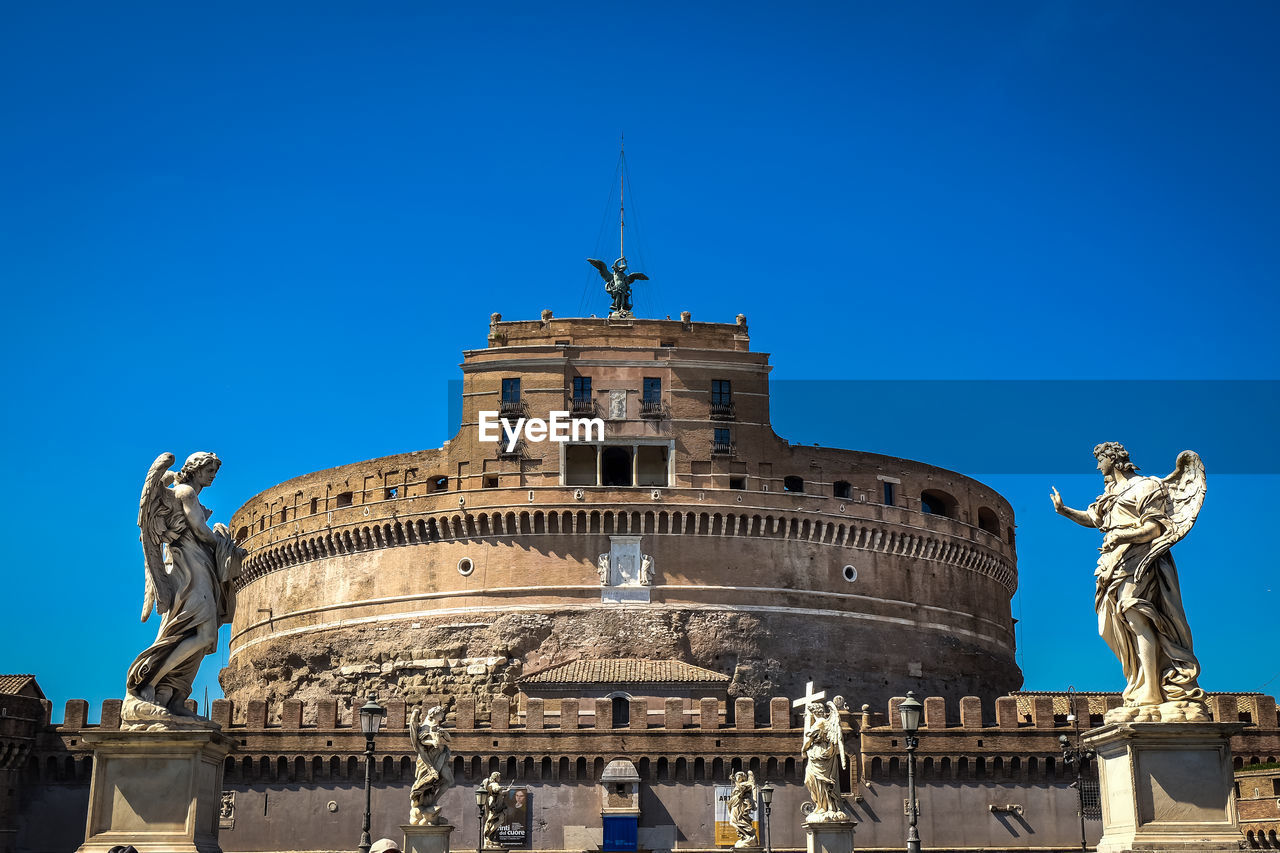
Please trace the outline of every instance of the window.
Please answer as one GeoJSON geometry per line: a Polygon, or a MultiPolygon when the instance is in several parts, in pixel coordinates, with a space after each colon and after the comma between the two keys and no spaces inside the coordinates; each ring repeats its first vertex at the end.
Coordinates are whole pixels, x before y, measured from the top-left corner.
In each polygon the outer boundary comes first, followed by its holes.
{"type": "Polygon", "coordinates": [[[978,511],[978,524],[979,528],[999,538],[1000,532],[999,519],[994,511],[987,507],[980,507],[978,511]]]}
{"type": "Polygon", "coordinates": [[[802,493],[804,492],[804,482],[803,478],[796,476],[788,476],[784,478],[784,491],[802,493]]]}
{"type": "Polygon", "coordinates": [[[314,497],[310,500],[310,511],[313,515],[317,513],[318,509],[318,498],[314,497]]]}
{"type": "Polygon", "coordinates": [[[730,380],[712,380],[712,403],[718,405],[726,404],[730,403],[732,399],[731,384],[730,380]]]}
{"type": "Polygon", "coordinates": [[[672,348],[676,346],[675,340],[662,340],[659,345],[664,348],[672,348]]]}
{"type": "Polygon", "coordinates": [[[518,378],[503,378],[501,386],[501,401],[505,404],[515,404],[520,402],[521,396],[521,380],[518,378]]]}
{"type": "Polygon", "coordinates": [[[954,498],[944,492],[937,490],[924,490],[921,495],[921,511],[927,514],[940,515],[953,518],[957,516],[957,504],[954,498]]]}
{"type": "Polygon", "coordinates": [[[353,501],[353,493],[349,491],[347,492],[341,493],[336,496],[336,506],[340,508],[343,507],[348,507],[352,505],[353,501]]]}
{"type": "Polygon", "coordinates": [[[662,394],[662,382],[661,378],[653,377],[645,377],[643,380],[643,389],[642,400],[647,403],[652,402],[656,403],[660,402],[662,394]]]}
{"type": "Polygon", "coordinates": [[[888,506],[895,506],[896,504],[895,484],[887,481],[883,482],[883,503],[888,506]]]}
{"type": "Polygon", "coordinates": [[[576,402],[583,402],[590,401],[591,397],[591,377],[573,377],[573,400],[576,402]]]}
{"type": "Polygon", "coordinates": [[[443,491],[447,491],[449,486],[449,480],[448,476],[437,476],[431,480],[432,491],[438,492],[443,491]]]}
{"type": "Polygon", "coordinates": [[[836,481],[833,485],[833,493],[834,497],[842,499],[847,499],[851,498],[851,484],[846,481],[836,481]]]}
{"type": "Polygon", "coordinates": [[[731,476],[729,480],[729,488],[733,490],[746,490],[746,477],[742,476],[731,476]]]}
{"type": "Polygon", "coordinates": [[[617,728],[626,727],[630,721],[630,704],[629,697],[623,696],[614,696],[611,703],[612,707],[612,727],[617,728]]]}
{"type": "Polygon", "coordinates": [[[1280,778],[1274,778],[1271,780],[1273,789],[1273,795],[1279,797],[1280,797],[1280,778]]]}
{"type": "Polygon", "coordinates": [[[727,428],[714,428],[712,452],[716,454],[727,454],[732,452],[732,443],[731,430],[727,428]]]}
{"type": "Polygon", "coordinates": [[[497,488],[499,484],[499,479],[497,475],[487,475],[484,479],[484,488],[497,488]]]}
{"type": "Polygon", "coordinates": [[[288,506],[281,506],[280,519],[282,523],[288,520],[288,506]]]}
{"type": "Polygon", "coordinates": [[[571,341],[562,339],[555,341],[555,346],[569,346],[571,341]]]}
{"type": "Polygon", "coordinates": [[[384,499],[396,499],[398,496],[398,487],[393,486],[391,487],[387,487],[384,491],[384,499]]]}

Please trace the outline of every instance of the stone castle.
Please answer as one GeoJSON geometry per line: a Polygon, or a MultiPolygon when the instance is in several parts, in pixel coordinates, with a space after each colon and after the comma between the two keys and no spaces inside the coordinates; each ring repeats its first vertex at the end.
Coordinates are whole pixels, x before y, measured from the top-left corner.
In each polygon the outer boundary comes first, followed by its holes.
{"type": "Polygon", "coordinates": [[[768,357],[750,350],[746,318],[727,324],[635,319],[555,319],[547,311],[539,321],[505,322],[493,315],[486,348],[464,352],[462,430],[443,447],[360,462],[291,479],[250,499],[230,524],[249,551],[222,686],[237,704],[373,690],[415,703],[446,696],[514,694],[523,676],[580,659],[674,660],[727,676],[731,697],[799,695],[806,680],[821,681],[831,692],[878,705],[908,688],[957,701],[963,695],[997,696],[1019,686],[1010,604],[1017,580],[1013,509],[998,493],[960,474],[901,458],[790,444],[770,428],[768,357]],[[480,412],[545,419],[556,409],[605,420],[600,441],[492,443],[479,441],[480,412]]]}

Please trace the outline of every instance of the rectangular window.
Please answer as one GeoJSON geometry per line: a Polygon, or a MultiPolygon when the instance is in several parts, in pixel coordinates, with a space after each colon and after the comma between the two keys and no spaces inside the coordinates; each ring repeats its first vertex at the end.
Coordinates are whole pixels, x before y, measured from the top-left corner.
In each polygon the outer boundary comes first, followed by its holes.
{"type": "Polygon", "coordinates": [[[591,400],[591,377],[573,377],[573,400],[577,402],[587,402],[591,400]]]}
{"type": "Polygon", "coordinates": [[[884,504],[890,506],[896,505],[895,494],[895,484],[885,481],[883,484],[883,488],[884,504]]]}
{"type": "Polygon", "coordinates": [[[746,490],[746,477],[732,476],[729,481],[730,489],[735,490],[746,490]]]}
{"type": "Polygon", "coordinates": [[[394,499],[398,497],[398,487],[387,487],[384,491],[384,499],[394,499]]]}
{"type": "Polygon", "coordinates": [[[502,378],[501,402],[505,404],[515,404],[520,402],[521,396],[521,380],[518,378],[502,378]]]}
{"type": "Polygon", "coordinates": [[[711,401],[713,405],[728,405],[732,400],[731,382],[728,380],[712,380],[712,399],[711,401]]]}
{"type": "Polygon", "coordinates": [[[353,500],[353,493],[349,491],[347,492],[341,493],[336,496],[336,506],[340,508],[352,506],[353,500]]]}
{"type": "Polygon", "coordinates": [[[499,479],[497,475],[486,475],[484,479],[484,488],[497,488],[499,483],[499,479]]]}
{"type": "Polygon", "coordinates": [[[661,400],[662,390],[662,383],[661,378],[651,377],[645,377],[643,380],[643,393],[642,398],[645,403],[656,403],[661,400]]]}
{"type": "Polygon", "coordinates": [[[310,511],[312,515],[316,514],[318,510],[318,498],[313,497],[310,502],[310,511]]]}

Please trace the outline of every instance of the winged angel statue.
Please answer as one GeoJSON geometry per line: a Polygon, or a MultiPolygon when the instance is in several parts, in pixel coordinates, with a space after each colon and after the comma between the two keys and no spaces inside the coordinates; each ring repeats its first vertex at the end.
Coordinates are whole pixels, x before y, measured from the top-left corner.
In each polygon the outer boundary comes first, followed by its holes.
{"type": "Polygon", "coordinates": [[[233,585],[246,552],[237,545],[225,524],[207,524],[211,511],[199,504],[199,492],[213,482],[221,463],[216,454],[200,452],[192,454],[176,473],[170,470],[176,459],[170,452],[159,456],[148,471],[141,496],[138,519],[145,562],[142,620],[147,622],[153,610],[162,616],[156,640],[135,659],[127,674],[122,720],[127,723],[177,725],[204,721],[184,706],[203,658],[216,650],[218,626],[230,622],[234,611],[233,585]]]}
{"type": "Polygon", "coordinates": [[[1126,680],[1122,707],[1106,712],[1106,722],[1145,721],[1208,721],[1204,692],[1197,684],[1200,666],[1192,650],[1192,638],[1181,598],[1176,568],[1170,549],[1190,531],[1202,506],[1206,489],[1205,470],[1199,455],[1189,450],[1178,455],[1174,472],[1163,478],[1139,476],[1126,448],[1115,441],[1097,445],[1093,452],[1105,482],[1104,492],[1085,511],[1066,507],[1056,489],[1050,491],[1055,511],[1080,525],[1102,530],[1104,538],[1097,564],[1095,604],[1101,636],[1120,660],[1126,680]]]}
{"type": "Polygon", "coordinates": [[[625,257],[620,257],[613,264],[611,270],[603,261],[589,258],[588,262],[596,268],[605,283],[607,291],[613,299],[609,317],[627,318],[632,316],[631,284],[636,280],[648,280],[648,276],[642,273],[627,273],[627,263],[625,257]]]}
{"type": "Polygon", "coordinates": [[[804,783],[815,808],[805,820],[811,823],[850,820],[846,805],[838,789],[839,770],[847,765],[846,750],[840,725],[839,708],[844,701],[840,696],[833,702],[812,701],[806,707],[802,754],[806,760],[804,783]]]}

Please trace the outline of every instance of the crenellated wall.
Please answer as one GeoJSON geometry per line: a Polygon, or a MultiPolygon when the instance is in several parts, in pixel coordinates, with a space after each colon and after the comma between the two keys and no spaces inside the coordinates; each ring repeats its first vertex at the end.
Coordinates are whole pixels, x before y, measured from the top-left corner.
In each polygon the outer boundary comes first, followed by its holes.
{"type": "MultiPolygon", "coordinates": [[[[539,849],[589,849],[592,827],[599,823],[597,784],[607,762],[620,757],[634,761],[642,782],[643,824],[655,849],[678,832],[682,849],[711,846],[708,826],[713,790],[741,768],[775,784],[775,848],[802,848],[797,815],[804,800],[801,721],[786,698],[774,697],[762,709],[750,698],[631,700],[627,725],[615,727],[611,700],[492,697],[487,704],[464,695],[447,701],[457,786],[445,802],[465,840],[475,828],[469,788],[495,770],[509,783],[528,786],[542,825],[533,837],[539,849]]],[[[1119,700],[1118,694],[1081,694],[1072,709],[1063,695],[1023,693],[994,700],[926,698],[916,760],[928,847],[1069,849],[1078,838],[1073,771],[1063,766],[1058,736],[1075,732],[1065,716],[1074,709],[1086,729],[1119,700]]],[[[342,847],[322,840],[358,825],[366,743],[346,696],[311,703],[216,700],[211,714],[239,745],[225,766],[225,790],[235,793],[235,818],[222,831],[226,851],[310,851],[342,847]]],[[[80,738],[89,725],[87,702],[71,700],[60,725],[42,723],[20,777],[20,811],[27,820],[16,842],[21,853],[70,853],[81,841],[91,759],[80,738]]],[[[901,836],[905,757],[895,697],[880,710],[842,711],[850,761],[841,782],[859,825],[859,848],[891,847],[901,836]]],[[[375,835],[392,835],[404,816],[414,763],[404,701],[390,698],[374,761],[375,835]]],[[[1280,726],[1274,697],[1258,694],[1216,694],[1210,702],[1216,720],[1251,720],[1254,726],[1232,740],[1238,767],[1273,762],[1280,753],[1280,726]]],[[[119,727],[119,700],[103,703],[100,727],[119,727]]],[[[1095,839],[1101,825],[1089,820],[1086,827],[1095,839]]]]}

